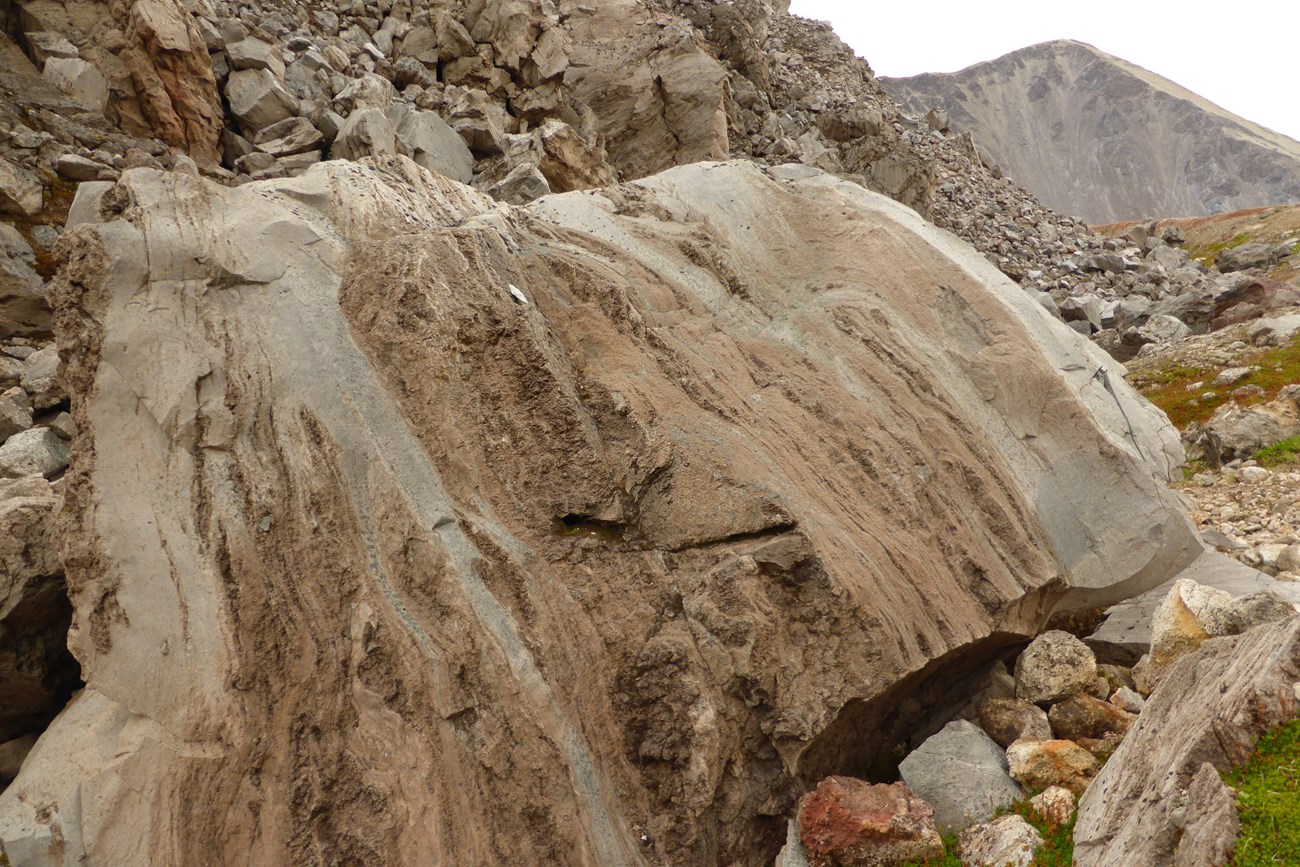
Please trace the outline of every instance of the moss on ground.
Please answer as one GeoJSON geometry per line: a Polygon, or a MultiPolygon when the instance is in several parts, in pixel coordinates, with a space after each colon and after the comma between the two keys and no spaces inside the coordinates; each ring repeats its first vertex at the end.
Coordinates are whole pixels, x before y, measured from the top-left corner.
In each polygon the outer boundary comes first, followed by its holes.
{"type": "Polygon", "coordinates": [[[1286,724],[1261,738],[1257,743],[1253,757],[1247,764],[1225,775],[1225,782],[1237,790],[1241,824],[1235,851],[1230,863],[1234,867],[1253,867],[1300,864],[1300,719],[1286,724]]]}
{"type": "Polygon", "coordinates": [[[1254,405],[1274,399],[1281,388],[1300,381],[1300,339],[1284,347],[1265,350],[1244,357],[1232,366],[1260,367],[1237,383],[1227,386],[1209,385],[1224,367],[1195,367],[1178,365],[1156,371],[1135,373],[1131,383],[1147,398],[1166,413],[1172,423],[1181,430],[1192,422],[1206,422],[1220,406],[1232,400],[1230,392],[1243,386],[1254,385],[1263,389],[1262,393],[1235,399],[1240,406],[1254,405]],[[1204,387],[1189,390],[1190,385],[1203,381],[1204,387]],[[1207,392],[1215,392],[1212,398],[1202,397],[1207,392]]]}
{"type": "MultiPolygon", "coordinates": [[[[998,815],[1013,813],[1021,816],[1041,833],[1044,841],[1032,863],[1033,867],[1070,867],[1073,857],[1073,842],[1074,818],[1064,824],[1055,823],[1038,814],[1027,800],[1020,800],[1007,809],[998,811],[998,815]]],[[[941,858],[918,862],[910,862],[904,867],[963,867],[957,855],[957,835],[948,835],[944,837],[945,855],[941,858]]]]}
{"type": "Polygon", "coordinates": [[[1232,249],[1243,245],[1252,240],[1252,234],[1242,232],[1225,241],[1215,243],[1199,247],[1190,247],[1185,250],[1191,258],[1198,259],[1207,267],[1214,267],[1219,254],[1225,250],[1232,249]]]}

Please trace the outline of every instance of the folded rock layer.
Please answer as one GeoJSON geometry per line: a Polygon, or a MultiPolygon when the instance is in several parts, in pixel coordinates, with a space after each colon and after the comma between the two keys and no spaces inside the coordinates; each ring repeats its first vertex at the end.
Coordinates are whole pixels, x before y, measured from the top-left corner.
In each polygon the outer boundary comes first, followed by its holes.
{"type": "Polygon", "coordinates": [[[771,863],[796,800],[823,773],[870,763],[899,717],[899,685],[943,682],[946,667],[1035,634],[1054,610],[1100,605],[1166,580],[1200,549],[1165,479],[1182,457],[1176,433],[1097,350],[1048,315],[976,252],[898,204],[813,170],[700,163],[602,192],[570,193],[512,209],[396,157],[317,165],[302,177],[223,188],[191,176],[143,169],[80,190],[53,294],[77,423],[63,526],[67,580],[75,611],[70,642],[87,685],[41,739],[0,804],[0,834],[14,863],[560,863],[564,864],[771,863]]]}

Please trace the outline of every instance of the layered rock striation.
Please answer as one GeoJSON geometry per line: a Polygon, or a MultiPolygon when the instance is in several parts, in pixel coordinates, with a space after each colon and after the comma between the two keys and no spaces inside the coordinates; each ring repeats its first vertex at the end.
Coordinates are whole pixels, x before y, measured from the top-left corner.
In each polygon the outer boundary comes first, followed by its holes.
{"type": "Polygon", "coordinates": [[[0,838],[14,863],[422,863],[771,863],[798,797],[827,773],[861,773],[957,678],[1037,633],[1052,613],[1106,604],[1172,577],[1201,547],[1178,501],[1163,485],[1182,458],[1178,438],[1163,416],[1118,379],[1098,379],[1105,355],[1047,313],[975,251],[892,201],[806,166],[768,171],[749,163],[695,164],[600,192],[574,192],[513,209],[396,156],[320,164],[298,177],[223,187],[190,174],[138,169],[79,191],[51,290],[76,427],[58,537],[74,612],[69,640],[87,684],[45,734],[0,800],[0,838]]]}

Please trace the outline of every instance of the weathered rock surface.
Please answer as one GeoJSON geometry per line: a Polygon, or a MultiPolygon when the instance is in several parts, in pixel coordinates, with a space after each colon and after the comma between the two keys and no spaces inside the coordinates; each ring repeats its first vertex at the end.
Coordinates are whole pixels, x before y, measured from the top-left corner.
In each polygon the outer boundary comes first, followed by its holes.
{"type": "Polygon", "coordinates": [[[1136,716],[1112,704],[1089,695],[1077,694],[1053,705],[1048,714],[1056,738],[1077,741],[1082,738],[1103,738],[1110,734],[1123,735],[1129,730],[1136,716]]]}
{"type": "Polygon", "coordinates": [[[1076,806],[1076,798],[1073,792],[1063,787],[1057,786],[1052,786],[1030,799],[1030,805],[1043,819],[1062,826],[1067,823],[1074,817],[1076,806]]]}
{"type": "Polygon", "coordinates": [[[958,836],[958,855],[964,867],[1031,867],[1037,852],[1043,842],[1041,834],[1021,816],[1012,814],[1000,817],[988,823],[968,828],[958,836]]]}
{"type": "Polygon", "coordinates": [[[1166,480],[1180,461],[1179,441],[1163,417],[1117,380],[1112,390],[1088,386],[1103,357],[972,250],[895,203],[817,171],[768,174],[750,164],[694,165],[609,191],[556,196],[513,210],[397,158],[316,165],[300,177],[224,188],[187,174],[132,169],[99,197],[131,207],[90,209],[59,245],[64,271],[52,284],[76,428],[65,495],[68,588],[76,611],[69,639],[88,685],[45,735],[0,801],[0,837],[46,858],[57,835],[66,859],[128,864],[145,849],[156,863],[401,861],[770,863],[785,834],[769,817],[790,812],[800,791],[829,772],[865,769],[925,711],[923,700],[1038,631],[1053,611],[1101,605],[1168,579],[1200,546],[1166,480]],[[101,793],[96,813],[76,808],[87,786],[101,793]],[[899,715],[900,692],[923,706],[899,715]]]}
{"type": "Polygon", "coordinates": [[[853,778],[833,776],[825,780],[801,801],[799,812],[800,839],[811,867],[884,867],[912,860],[922,860],[942,856],[944,848],[929,805],[912,794],[904,783],[872,785],[853,778]]]}
{"type": "Polygon", "coordinates": [[[1027,741],[1023,739],[1011,745],[1006,752],[1011,776],[1027,790],[1038,791],[1057,786],[1067,789],[1077,795],[1082,794],[1096,775],[1101,766],[1097,759],[1087,750],[1070,740],[1027,741]]]}
{"type": "Polygon", "coordinates": [[[929,804],[934,810],[936,827],[943,833],[960,830],[992,819],[998,810],[1008,806],[1024,794],[1008,773],[1005,752],[978,726],[968,721],[953,721],[906,757],[900,765],[900,776],[915,795],[929,804]]]}
{"type": "Polygon", "coordinates": [[[1234,115],[1162,77],[1080,42],[1061,40],[1032,46],[952,74],[929,74],[901,79],[881,79],[885,89],[917,115],[939,106],[947,111],[955,128],[972,133],[995,162],[1052,208],[1081,215],[1094,224],[1156,217],[1207,214],[1300,200],[1300,143],[1234,115]],[[1124,123],[1116,119],[1141,117],[1142,123],[1124,123]]]}
{"type": "Polygon", "coordinates": [[[1097,680],[1096,656],[1083,642],[1066,632],[1054,630],[1042,634],[1034,639],[1017,660],[1015,670],[1018,698],[1033,703],[1043,703],[1057,701],[1073,694],[1090,690],[1097,680]]]}
{"type": "Polygon", "coordinates": [[[998,744],[1004,748],[1019,739],[1042,740],[1052,739],[1052,732],[1047,713],[1036,705],[1023,699],[1013,698],[993,698],[983,703],[979,709],[979,722],[984,731],[998,744]]]}
{"type": "Polygon", "coordinates": [[[1132,864],[1171,864],[1181,838],[1224,840],[1226,832],[1203,830],[1191,820],[1198,815],[1216,827],[1226,816],[1212,780],[1200,780],[1207,792],[1192,783],[1207,762],[1220,771],[1247,761],[1259,735],[1296,716],[1295,684],[1300,680],[1300,617],[1260,627],[1239,636],[1211,639],[1173,665],[1124,741],[1081,800],[1075,832],[1075,864],[1079,867],[1125,867],[1132,864]],[[1187,809],[1189,789],[1196,789],[1197,811],[1187,809]]]}

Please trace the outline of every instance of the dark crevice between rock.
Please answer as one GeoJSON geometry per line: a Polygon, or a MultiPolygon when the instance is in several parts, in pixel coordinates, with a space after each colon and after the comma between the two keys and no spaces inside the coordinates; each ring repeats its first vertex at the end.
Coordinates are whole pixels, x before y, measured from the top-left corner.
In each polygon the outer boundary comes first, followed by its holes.
{"type": "Polygon", "coordinates": [[[63,576],[33,579],[15,590],[16,605],[6,611],[0,610],[0,731],[0,792],[9,785],[35,741],[84,684],[79,664],[68,649],[67,637],[72,617],[72,610],[63,576]]]}
{"type": "Polygon", "coordinates": [[[990,669],[999,661],[1009,664],[1029,640],[1026,636],[1010,633],[998,633],[951,651],[912,675],[900,680],[874,699],[849,701],[840,711],[835,720],[813,739],[798,761],[797,773],[806,787],[811,788],[828,775],[846,775],[882,784],[899,780],[898,766],[904,757],[959,714],[987,684],[990,669]]]}

